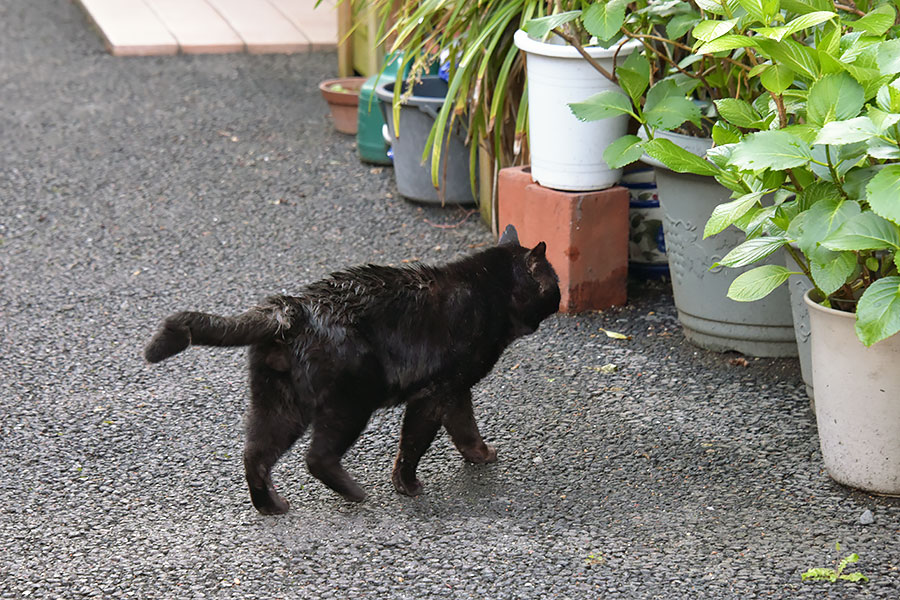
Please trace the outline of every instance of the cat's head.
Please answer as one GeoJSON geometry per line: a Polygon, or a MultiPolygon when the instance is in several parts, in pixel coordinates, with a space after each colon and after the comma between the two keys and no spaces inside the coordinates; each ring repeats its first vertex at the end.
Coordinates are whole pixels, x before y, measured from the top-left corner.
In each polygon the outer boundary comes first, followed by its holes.
{"type": "Polygon", "coordinates": [[[512,309],[517,320],[532,331],[536,330],[541,321],[556,312],[559,308],[561,298],[557,274],[546,257],[546,243],[541,241],[532,248],[525,248],[520,245],[517,232],[513,225],[508,225],[500,237],[498,245],[506,247],[513,253],[514,259],[512,301],[512,309]]]}

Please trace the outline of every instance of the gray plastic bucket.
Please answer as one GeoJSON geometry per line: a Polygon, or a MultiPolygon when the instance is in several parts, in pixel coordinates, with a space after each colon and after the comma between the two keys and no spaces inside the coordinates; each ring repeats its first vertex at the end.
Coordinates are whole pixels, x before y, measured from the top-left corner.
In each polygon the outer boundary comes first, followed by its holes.
{"type": "Polygon", "coordinates": [[[459,118],[445,134],[438,180],[442,194],[431,183],[431,158],[422,163],[422,157],[428,137],[444,101],[448,86],[439,76],[424,76],[421,81],[414,84],[411,96],[405,99],[400,109],[399,126],[399,138],[395,132],[392,111],[394,82],[386,82],[376,87],[376,95],[381,101],[381,107],[384,113],[389,141],[392,147],[396,183],[399,193],[405,198],[419,202],[457,204],[471,204],[475,202],[469,180],[469,152],[459,118]]]}

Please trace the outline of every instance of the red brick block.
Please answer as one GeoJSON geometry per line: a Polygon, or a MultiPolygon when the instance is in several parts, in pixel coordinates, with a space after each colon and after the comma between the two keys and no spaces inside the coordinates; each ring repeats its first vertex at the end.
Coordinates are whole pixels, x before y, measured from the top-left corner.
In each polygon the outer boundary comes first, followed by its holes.
{"type": "Polygon", "coordinates": [[[599,191],[569,192],[550,189],[531,182],[530,167],[513,167],[500,170],[498,178],[498,223],[500,232],[509,224],[515,225],[522,246],[532,246],[543,240],[547,243],[547,256],[560,278],[561,298],[560,310],[564,312],[599,310],[626,302],[628,250],[628,216],[629,194],[622,186],[599,191]]]}

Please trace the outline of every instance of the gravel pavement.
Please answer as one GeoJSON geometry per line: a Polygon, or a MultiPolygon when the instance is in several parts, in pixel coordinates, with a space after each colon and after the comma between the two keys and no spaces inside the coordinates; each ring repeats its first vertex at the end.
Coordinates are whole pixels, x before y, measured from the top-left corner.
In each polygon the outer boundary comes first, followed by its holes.
{"type": "Polygon", "coordinates": [[[270,293],[293,290],[337,268],[360,263],[444,262],[494,241],[480,221],[457,208],[421,208],[398,198],[390,169],[360,164],[351,138],[334,132],[315,84],[335,73],[336,55],[109,57],[79,8],[65,0],[0,0],[0,581],[1,598],[380,598],[740,599],[753,598],[897,598],[900,594],[900,503],[841,488],[825,474],[796,359],[738,361],[690,346],[682,335],[667,285],[632,283],[628,305],[600,313],[552,317],[536,334],[515,343],[475,391],[476,412],[485,437],[499,448],[498,464],[466,466],[442,434],[420,465],[426,494],[414,500],[395,494],[389,481],[400,412],[380,412],[344,462],[370,495],[362,505],[347,504],[305,472],[302,442],[280,461],[274,479],[293,507],[284,517],[262,517],[251,507],[241,471],[242,416],[247,400],[244,350],[194,349],[153,367],[143,363],[140,350],[163,315],[182,308],[235,313],[270,293]],[[800,582],[805,569],[829,566],[854,551],[869,584],[800,582]],[[631,340],[610,339],[600,328],[628,334],[631,340]],[[859,523],[868,509],[873,523],[859,523]]]}

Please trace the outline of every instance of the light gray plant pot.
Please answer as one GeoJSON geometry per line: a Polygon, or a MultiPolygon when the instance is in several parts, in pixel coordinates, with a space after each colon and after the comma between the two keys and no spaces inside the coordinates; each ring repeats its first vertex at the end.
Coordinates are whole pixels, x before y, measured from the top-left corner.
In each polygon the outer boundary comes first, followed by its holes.
{"type": "MultiPolygon", "coordinates": [[[[791,275],[788,281],[788,287],[790,298],[794,327],[802,378],[810,401],[810,407],[814,412],[814,391],[811,360],[810,327],[809,318],[809,312],[804,299],[805,294],[813,287],[806,275],[791,275]]],[[[785,265],[790,271],[799,272],[800,268],[789,252],[784,252],[785,265]]]]}
{"type": "Polygon", "coordinates": [[[900,495],[900,368],[900,333],[866,348],[855,336],[855,314],[823,307],[810,299],[807,292],[804,301],[809,311],[811,331],[811,359],[816,398],[816,416],[823,460],[830,476],[840,483],[871,492],[887,495],[900,495]]]}
{"type": "MultiPolygon", "coordinates": [[[[728,287],[740,273],[763,264],[783,264],[784,257],[777,253],[765,261],[743,269],[709,267],[744,240],[741,231],[731,228],[707,239],[703,239],[704,227],[716,206],[730,200],[730,191],[718,183],[714,178],[673,172],[658,161],[646,156],[641,160],[655,166],[658,197],[664,212],[664,233],[676,308],[687,339],[698,346],[715,351],[736,351],[749,356],[764,357],[798,356],[788,291],[783,287],[777,289],[765,298],[754,302],[736,302],[727,297],[728,287]]],[[[669,133],[659,133],[701,157],[711,145],[712,141],[669,133]]]]}
{"type": "Polygon", "coordinates": [[[387,140],[392,147],[395,180],[400,195],[410,200],[433,204],[475,204],[469,177],[469,151],[465,141],[466,137],[459,119],[445,130],[445,144],[442,149],[438,178],[440,188],[433,187],[431,176],[431,157],[423,163],[422,158],[430,132],[444,103],[448,85],[437,76],[428,75],[412,85],[412,94],[404,98],[400,109],[399,134],[395,131],[392,107],[395,81],[386,81],[376,87],[375,93],[380,102],[386,124],[387,140]]]}

